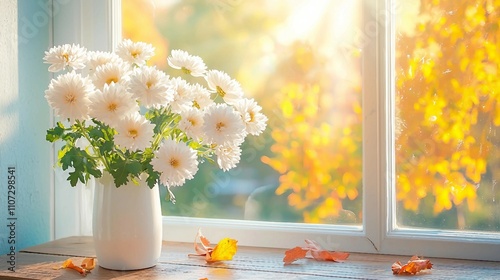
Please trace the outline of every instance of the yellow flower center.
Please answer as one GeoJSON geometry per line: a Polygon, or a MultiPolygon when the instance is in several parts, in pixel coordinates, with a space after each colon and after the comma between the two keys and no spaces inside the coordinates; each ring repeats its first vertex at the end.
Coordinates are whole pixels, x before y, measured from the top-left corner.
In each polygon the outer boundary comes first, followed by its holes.
{"type": "Polygon", "coordinates": [[[147,81],[146,84],[146,86],[148,89],[152,87],[151,86],[153,85],[153,82],[151,81],[147,81]]]}
{"type": "Polygon", "coordinates": [[[110,103],[108,106],[108,111],[115,112],[118,106],[116,103],[110,103]]]}
{"type": "Polygon", "coordinates": [[[66,62],[67,64],[69,61],[69,54],[66,53],[65,52],[62,56],[66,62]]]}
{"type": "Polygon", "coordinates": [[[138,135],[138,131],[135,129],[129,129],[128,132],[129,137],[133,138],[134,140],[138,135]]]}
{"type": "Polygon", "coordinates": [[[224,97],[226,95],[225,91],[221,88],[222,87],[216,86],[216,90],[218,94],[222,97],[224,97]]]}
{"type": "Polygon", "coordinates": [[[193,101],[193,107],[198,108],[196,109],[201,109],[201,107],[197,101],[193,101]]]}
{"type": "Polygon", "coordinates": [[[222,122],[218,122],[216,125],[216,130],[220,132],[225,126],[226,125],[222,122]]]}
{"type": "Polygon", "coordinates": [[[138,56],[142,53],[140,51],[136,50],[132,51],[131,52],[132,57],[137,58],[137,56],[138,56]]]}
{"type": "Polygon", "coordinates": [[[255,118],[255,114],[252,110],[250,113],[249,111],[250,118],[249,122],[254,122],[255,118]]]}
{"type": "Polygon", "coordinates": [[[171,161],[169,162],[172,167],[174,167],[174,168],[179,166],[179,161],[177,159],[173,158],[169,160],[171,161]]]}
{"type": "Polygon", "coordinates": [[[197,125],[196,124],[196,120],[192,119],[188,119],[189,123],[193,126],[197,125]]]}
{"type": "Polygon", "coordinates": [[[106,80],[106,84],[109,84],[107,85],[111,84],[111,82],[117,83],[119,79],[117,78],[119,77],[110,77],[106,80]]]}
{"type": "Polygon", "coordinates": [[[65,95],[65,99],[66,103],[70,104],[74,104],[76,101],[76,96],[72,93],[68,93],[65,95]]]}
{"type": "Polygon", "coordinates": [[[183,67],[180,69],[184,72],[183,73],[187,74],[191,74],[191,70],[184,67],[183,67]]]}

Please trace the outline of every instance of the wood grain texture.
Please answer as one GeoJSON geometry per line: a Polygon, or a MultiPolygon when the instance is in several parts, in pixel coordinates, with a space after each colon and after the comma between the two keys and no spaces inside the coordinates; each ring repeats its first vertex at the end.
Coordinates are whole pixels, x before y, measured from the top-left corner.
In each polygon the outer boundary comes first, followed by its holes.
{"type": "MultiPolygon", "coordinates": [[[[290,265],[284,266],[282,261],[285,250],[281,249],[258,248],[252,247],[240,247],[233,260],[209,265],[201,257],[189,257],[188,254],[194,252],[192,244],[164,242],[161,257],[157,266],[148,269],[133,271],[114,271],[97,267],[84,278],[75,271],[67,269],[57,269],[65,259],[71,258],[75,264],[80,264],[84,257],[94,257],[95,253],[91,237],[69,237],[26,249],[16,255],[16,272],[8,272],[7,256],[0,256],[0,279],[7,277],[14,279],[181,279],[288,279],[325,279],[329,278],[342,279],[405,279],[409,277],[393,276],[391,269],[391,264],[398,260],[404,263],[408,260],[409,256],[376,255],[370,254],[352,254],[347,261],[339,263],[327,262],[320,262],[306,259],[298,261],[290,265]]],[[[430,259],[434,265],[433,269],[411,278],[424,279],[500,279],[500,263],[493,262],[442,259],[430,259]]]]}

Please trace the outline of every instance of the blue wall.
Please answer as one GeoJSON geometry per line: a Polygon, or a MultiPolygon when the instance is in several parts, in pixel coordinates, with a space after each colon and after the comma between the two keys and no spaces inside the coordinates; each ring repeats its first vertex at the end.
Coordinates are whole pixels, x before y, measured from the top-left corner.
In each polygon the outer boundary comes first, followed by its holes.
{"type": "Polygon", "coordinates": [[[47,71],[47,65],[42,63],[44,52],[49,46],[49,31],[51,18],[48,12],[48,0],[18,0],[18,71],[19,91],[7,93],[12,95],[10,104],[0,104],[2,119],[6,121],[2,126],[9,125],[10,131],[0,133],[0,209],[0,254],[8,253],[10,245],[8,241],[10,235],[8,215],[7,200],[7,176],[9,167],[15,167],[16,176],[15,195],[16,200],[15,209],[15,226],[16,251],[34,245],[49,241],[51,237],[50,217],[51,213],[51,193],[50,188],[52,171],[50,145],[45,140],[45,134],[50,125],[50,111],[44,96],[44,92],[50,80],[50,76],[47,71]]]}

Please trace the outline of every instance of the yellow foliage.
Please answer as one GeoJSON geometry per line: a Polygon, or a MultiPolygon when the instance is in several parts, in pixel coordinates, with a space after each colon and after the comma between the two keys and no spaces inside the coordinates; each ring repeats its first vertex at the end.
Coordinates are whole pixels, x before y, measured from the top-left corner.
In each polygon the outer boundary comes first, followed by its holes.
{"type": "Polygon", "coordinates": [[[450,197],[450,189],[446,187],[444,187],[440,185],[436,185],[434,191],[436,198],[436,202],[434,205],[434,212],[435,214],[439,213],[444,210],[448,210],[452,208],[452,203],[450,197]]]}
{"type": "Polygon", "coordinates": [[[280,173],[280,184],[276,190],[276,194],[281,195],[288,192],[288,203],[295,208],[303,211],[303,217],[305,222],[323,222],[336,219],[343,207],[341,203],[343,199],[353,200],[358,198],[361,185],[361,166],[362,162],[360,153],[361,141],[360,131],[361,111],[360,103],[349,104],[350,113],[355,117],[350,121],[335,120],[335,116],[348,118],[346,114],[332,113],[332,106],[336,103],[322,102],[330,93],[324,92],[319,83],[314,83],[305,85],[294,82],[289,82],[282,87],[279,104],[280,110],[282,114],[280,123],[272,128],[272,136],[275,141],[271,148],[274,157],[263,157],[262,161],[272,167],[280,173]]]}
{"type": "Polygon", "coordinates": [[[396,49],[406,50],[397,52],[396,65],[399,74],[396,81],[398,114],[403,132],[399,133],[396,145],[404,148],[397,150],[396,159],[398,169],[396,199],[402,203],[406,209],[417,211],[422,198],[432,194],[435,198],[434,209],[435,214],[451,209],[454,205],[460,205],[467,201],[469,211],[475,210],[477,194],[475,184],[479,184],[488,169],[488,160],[493,148],[497,147],[488,136],[492,127],[500,127],[500,83],[498,77],[500,59],[500,1],[483,0],[470,2],[465,0],[444,2],[433,0],[421,0],[420,21],[413,22],[418,27],[415,36],[402,35],[398,37],[396,49]]]}
{"type": "Polygon", "coordinates": [[[237,240],[229,238],[225,238],[221,240],[220,240],[218,244],[216,245],[211,253],[211,262],[213,262],[231,260],[237,251],[237,240]]]}

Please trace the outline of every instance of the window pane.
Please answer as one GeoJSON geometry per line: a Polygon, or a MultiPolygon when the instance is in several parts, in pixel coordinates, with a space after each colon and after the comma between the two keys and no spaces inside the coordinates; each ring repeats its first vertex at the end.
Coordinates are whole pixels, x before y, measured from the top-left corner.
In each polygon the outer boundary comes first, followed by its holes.
{"type": "Polygon", "coordinates": [[[362,164],[360,46],[360,14],[360,1],[345,0],[341,1],[237,1],[231,0],[209,1],[151,1],[123,0],[123,38],[152,43],[156,48],[156,57],[152,62],[169,74],[166,58],[171,49],[181,49],[203,58],[209,69],[222,70],[240,82],[247,96],[255,98],[269,119],[267,131],[261,136],[248,138],[243,148],[242,158],[237,168],[224,172],[208,162],[203,163],[196,177],[181,187],[173,189],[177,202],[174,206],[166,199],[162,202],[164,215],[294,222],[358,224],[362,223],[362,164]]]}
{"type": "Polygon", "coordinates": [[[468,0],[446,1],[422,0],[398,0],[397,4],[396,37],[396,138],[395,145],[397,184],[396,198],[397,202],[397,225],[403,227],[417,227],[482,231],[500,231],[500,188],[496,185],[500,178],[500,83],[498,78],[500,61],[500,5],[498,1],[472,1],[468,0]]]}

